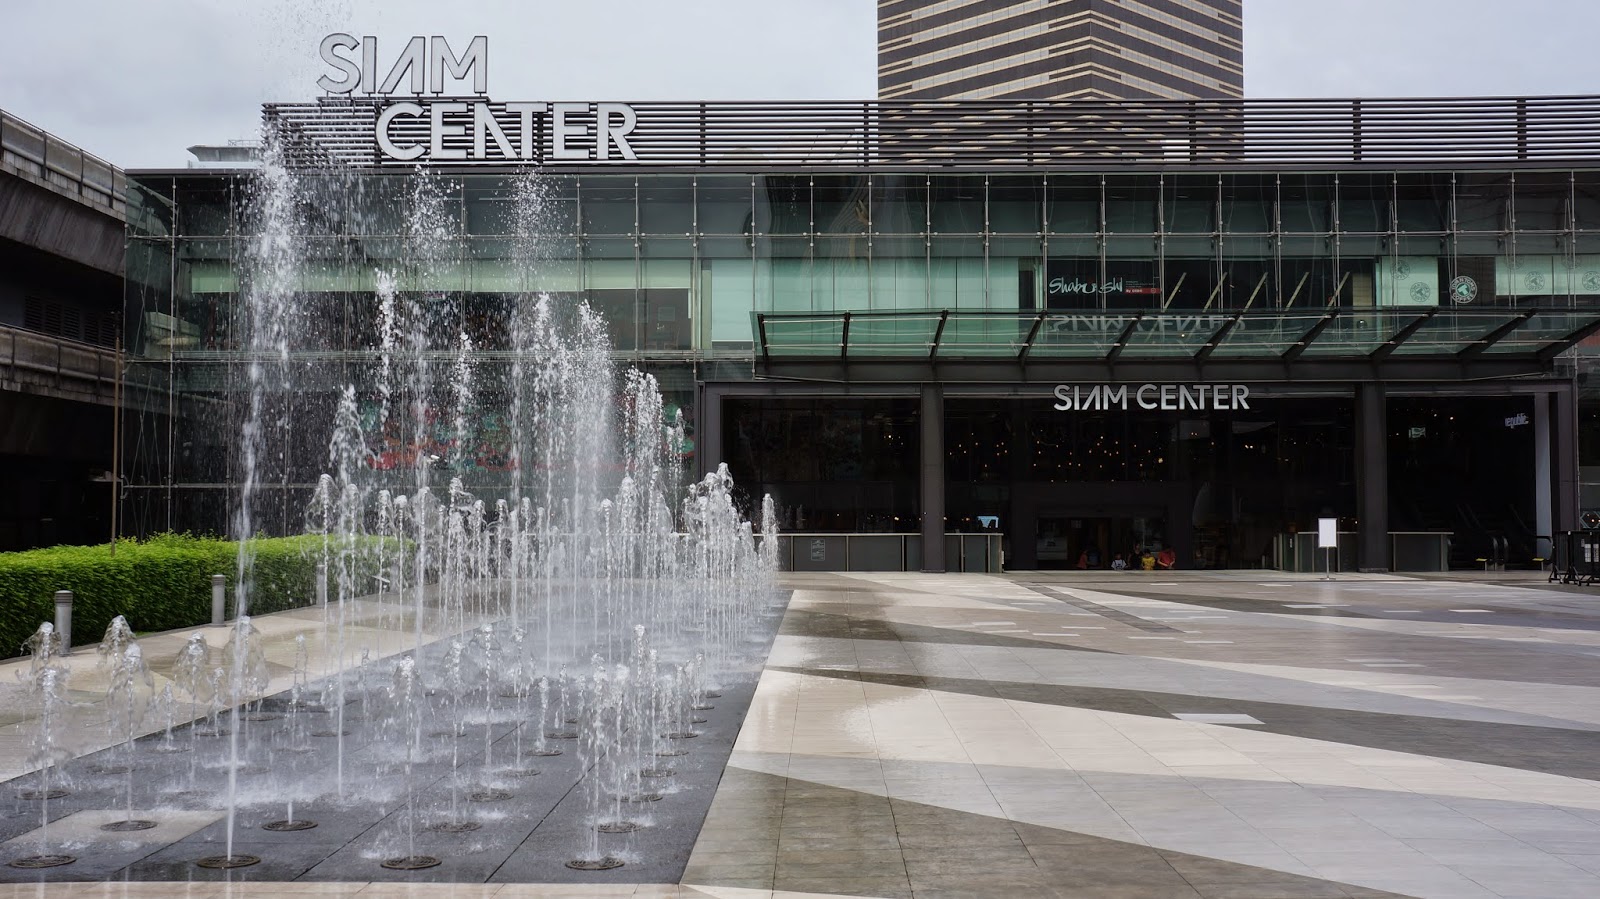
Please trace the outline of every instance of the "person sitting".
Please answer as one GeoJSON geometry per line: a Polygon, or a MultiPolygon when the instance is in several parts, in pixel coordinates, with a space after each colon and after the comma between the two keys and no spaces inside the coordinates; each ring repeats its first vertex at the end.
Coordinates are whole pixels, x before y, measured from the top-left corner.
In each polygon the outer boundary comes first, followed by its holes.
{"type": "Polygon", "coordinates": [[[1147,547],[1143,552],[1139,559],[1141,569],[1145,571],[1154,571],[1156,564],[1156,557],[1147,547]]]}
{"type": "Polygon", "coordinates": [[[1174,551],[1169,547],[1165,547],[1157,554],[1156,563],[1162,570],[1170,570],[1174,568],[1176,557],[1174,551]]]}
{"type": "Polygon", "coordinates": [[[1089,551],[1085,550],[1081,552],[1075,567],[1080,570],[1086,570],[1090,567],[1089,563],[1088,552],[1089,551]]]}
{"type": "Polygon", "coordinates": [[[1089,567],[1097,569],[1101,567],[1101,557],[1097,547],[1090,545],[1085,552],[1085,556],[1089,567]]]}
{"type": "Polygon", "coordinates": [[[1126,571],[1128,566],[1121,553],[1116,553],[1111,564],[1112,570],[1119,571],[1126,571]]]}

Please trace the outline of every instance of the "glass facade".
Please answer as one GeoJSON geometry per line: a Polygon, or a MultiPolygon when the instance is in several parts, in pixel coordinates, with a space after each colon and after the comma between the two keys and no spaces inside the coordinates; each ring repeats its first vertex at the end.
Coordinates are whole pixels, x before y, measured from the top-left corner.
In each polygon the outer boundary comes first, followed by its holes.
{"type": "MultiPolygon", "coordinates": [[[[617,349],[642,355],[739,353],[752,343],[750,312],[930,309],[1297,309],[1441,305],[1457,277],[1471,278],[1461,305],[1600,303],[1600,170],[1507,173],[1171,174],[551,175],[541,179],[539,268],[535,285],[512,276],[518,181],[495,175],[437,176],[437,200],[449,210],[457,266],[440,267],[411,289],[492,295],[534,290],[582,297],[607,314],[617,349]]],[[[230,340],[227,316],[249,191],[240,176],[144,176],[135,185],[130,269],[140,274],[143,325],[135,336],[145,356],[161,355],[166,328],[194,349],[224,349],[230,340]]],[[[405,208],[414,196],[412,174],[365,175],[349,190],[331,191],[308,226],[322,269],[309,274],[304,289],[327,300],[370,292],[371,270],[406,256],[405,208]]]]}
{"type": "Polygon", "coordinates": [[[1048,533],[1044,521],[1096,520],[1151,523],[1141,542],[1113,524],[1092,539],[1107,557],[1140,543],[1171,542],[1175,528],[1190,530],[1191,564],[1198,567],[1255,567],[1276,533],[1324,515],[1350,519],[1356,515],[1352,404],[1348,398],[1255,398],[1249,410],[1183,413],[1094,411],[1065,415],[1045,403],[1030,401],[951,400],[946,404],[947,510],[959,530],[981,530],[991,518],[1007,533],[1020,510],[1019,493],[1035,505],[1042,524],[1036,538],[1039,564],[1076,560],[1081,548],[1067,535],[1048,533]],[[1174,504],[1182,507],[1184,523],[1168,513],[1174,504]],[[1113,484],[1098,493],[1081,487],[1113,484]],[[1050,540],[1064,536],[1068,542],[1050,545],[1050,540]]]}
{"type": "MultiPolygon", "coordinates": [[[[1491,333],[1522,307],[1577,309],[1600,305],[1600,170],[1542,169],[1509,171],[1430,171],[1080,173],[566,174],[537,179],[537,244],[526,243],[527,183],[501,174],[440,174],[372,173],[311,186],[301,225],[309,257],[297,289],[306,328],[295,351],[322,355],[333,391],[340,355],[370,352],[376,344],[375,273],[404,269],[400,290],[426,298],[465,333],[488,365],[512,348],[508,312],[529,293],[547,293],[567,307],[585,301],[605,318],[618,358],[656,373],[694,432],[696,384],[754,378],[761,340],[753,313],[901,312],[902,318],[862,323],[848,335],[851,354],[913,357],[932,341],[1014,355],[1032,313],[1106,313],[1114,336],[1131,313],[1251,314],[1213,350],[1218,359],[1275,358],[1304,337],[1326,309],[1362,310],[1383,329],[1339,322],[1306,353],[1369,354],[1423,310],[1440,309],[1400,352],[1455,347],[1491,333]],[[436,211],[432,265],[408,267],[418,239],[406,222],[423,193],[436,211]],[[944,311],[998,314],[998,323],[940,318],[944,311]]],[[[130,530],[222,529],[236,463],[229,453],[239,426],[240,271],[254,236],[249,175],[206,172],[133,175],[128,252],[130,374],[168,399],[142,408],[131,420],[127,480],[130,530]]],[[[1111,424],[991,403],[951,403],[946,418],[952,528],[997,515],[1014,485],[1029,483],[1178,481],[1216,485],[1210,500],[1236,530],[1286,514],[1261,497],[1280,490],[1298,518],[1318,509],[1353,515],[1351,446],[1327,435],[1349,434],[1349,400],[1283,400],[1257,415],[1178,425],[1130,416],[1111,424]],[[1258,491],[1244,474],[1264,465],[1273,473],[1258,491]]],[[[729,403],[721,415],[723,455],[741,479],[786,493],[790,526],[845,530],[909,530],[918,510],[916,403],[796,399],[729,403]],[[822,451],[797,451],[791,435],[802,434],[822,451]]],[[[1131,331],[1130,356],[1192,355],[1215,328],[1199,333],[1131,331]]],[[[1050,329],[1034,336],[1040,355],[1053,358],[1104,350],[1108,335],[1050,329]]],[[[788,321],[788,338],[836,353],[841,324],[788,321]]],[[[331,392],[290,399],[284,413],[326,430],[331,392]]],[[[279,484],[299,490],[314,480],[321,458],[286,459],[279,484]]],[[[1230,565],[1256,556],[1255,533],[1227,538],[1230,565]]],[[[1583,429],[1585,460],[1600,458],[1591,425],[1583,429]]],[[[282,502],[285,522],[299,506],[290,489],[282,502]]],[[[1196,536],[1196,555],[1222,563],[1196,536]]],[[[471,476],[493,477],[488,456],[471,476]]],[[[1195,534],[1213,526],[1196,512],[1195,534]]],[[[1552,338],[1570,322],[1548,321],[1552,338]]]]}
{"type": "Polygon", "coordinates": [[[1491,548],[1479,538],[1484,534],[1521,535],[1523,545],[1515,547],[1519,558],[1537,554],[1530,537],[1539,533],[1535,498],[1536,447],[1533,401],[1526,397],[1391,398],[1388,411],[1388,462],[1390,477],[1390,517],[1393,528],[1404,531],[1455,530],[1462,561],[1486,555],[1491,548]]]}
{"type": "Polygon", "coordinates": [[[917,402],[904,399],[867,400],[813,399],[729,400],[724,404],[724,454],[742,489],[749,495],[771,494],[777,503],[780,525],[790,531],[912,532],[918,529],[918,461],[920,449],[917,402]]]}

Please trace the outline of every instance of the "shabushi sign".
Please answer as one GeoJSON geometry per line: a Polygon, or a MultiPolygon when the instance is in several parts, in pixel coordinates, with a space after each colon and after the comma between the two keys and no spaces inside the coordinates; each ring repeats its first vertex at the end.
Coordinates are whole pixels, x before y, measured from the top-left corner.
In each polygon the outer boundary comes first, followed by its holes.
{"type": "Polygon", "coordinates": [[[1132,407],[1149,411],[1249,411],[1249,386],[1236,384],[1164,385],[1146,384],[1135,387],[1128,385],[1062,385],[1055,386],[1054,395],[1057,401],[1053,408],[1058,411],[1127,411],[1132,407]]]}
{"type": "Polygon", "coordinates": [[[624,103],[490,102],[487,93],[488,37],[476,35],[459,54],[443,36],[411,37],[389,67],[380,66],[377,37],[335,33],[322,39],[318,54],[331,70],[316,81],[318,87],[332,95],[360,94],[380,99],[373,134],[383,160],[401,161],[504,162],[556,161],[561,162],[631,162],[639,159],[628,139],[637,126],[636,110],[624,103]],[[452,91],[469,81],[476,98],[444,97],[448,86],[452,91]],[[397,94],[411,96],[390,104],[386,99],[397,94]]]}

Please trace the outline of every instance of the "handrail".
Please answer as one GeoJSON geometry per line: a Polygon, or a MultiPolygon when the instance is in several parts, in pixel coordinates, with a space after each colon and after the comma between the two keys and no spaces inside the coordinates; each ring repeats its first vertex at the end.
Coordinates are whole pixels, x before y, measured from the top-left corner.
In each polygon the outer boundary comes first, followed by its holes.
{"type": "MultiPolygon", "coordinates": [[[[0,325],[0,370],[5,372],[9,381],[16,382],[24,380],[20,373],[30,373],[30,382],[77,394],[87,392],[110,399],[118,377],[119,361],[127,362],[112,348],[7,325],[0,325]]],[[[146,393],[160,389],[136,380],[128,386],[146,393]]]]}
{"type": "Polygon", "coordinates": [[[22,119],[0,110],[0,169],[7,170],[51,191],[71,197],[120,219],[126,216],[126,178],[122,169],[22,119]]]}

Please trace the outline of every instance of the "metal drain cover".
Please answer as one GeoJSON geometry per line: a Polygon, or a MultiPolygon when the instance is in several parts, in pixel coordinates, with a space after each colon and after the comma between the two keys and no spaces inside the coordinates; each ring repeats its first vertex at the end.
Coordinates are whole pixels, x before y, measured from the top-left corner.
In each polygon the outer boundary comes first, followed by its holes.
{"type": "Polygon", "coordinates": [[[36,855],[13,860],[8,865],[12,867],[26,869],[34,869],[55,867],[70,864],[76,861],[76,857],[68,855],[36,855]]]}
{"type": "Polygon", "coordinates": [[[265,830],[275,832],[294,832],[306,830],[318,827],[315,822],[303,819],[295,820],[280,820],[269,822],[261,827],[265,830]]]}
{"type": "Polygon", "coordinates": [[[623,866],[623,862],[619,859],[608,856],[597,860],[589,859],[576,859],[566,862],[566,867],[577,870],[593,871],[608,870],[623,866]]]}
{"type": "Polygon", "coordinates": [[[416,855],[412,856],[392,858],[384,860],[381,864],[382,868],[397,870],[421,870],[441,865],[441,859],[431,856],[416,855]]]}
{"type": "Polygon", "coordinates": [[[130,819],[101,825],[100,830],[108,832],[131,832],[151,829],[157,826],[156,822],[143,819],[130,819]]]}
{"type": "Polygon", "coordinates": [[[260,863],[261,858],[251,855],[238,854],[226,856],[212,856],[199,859],[196,863],[199,867],[215,869],[228,869],[252,866],[260,863]]]}

